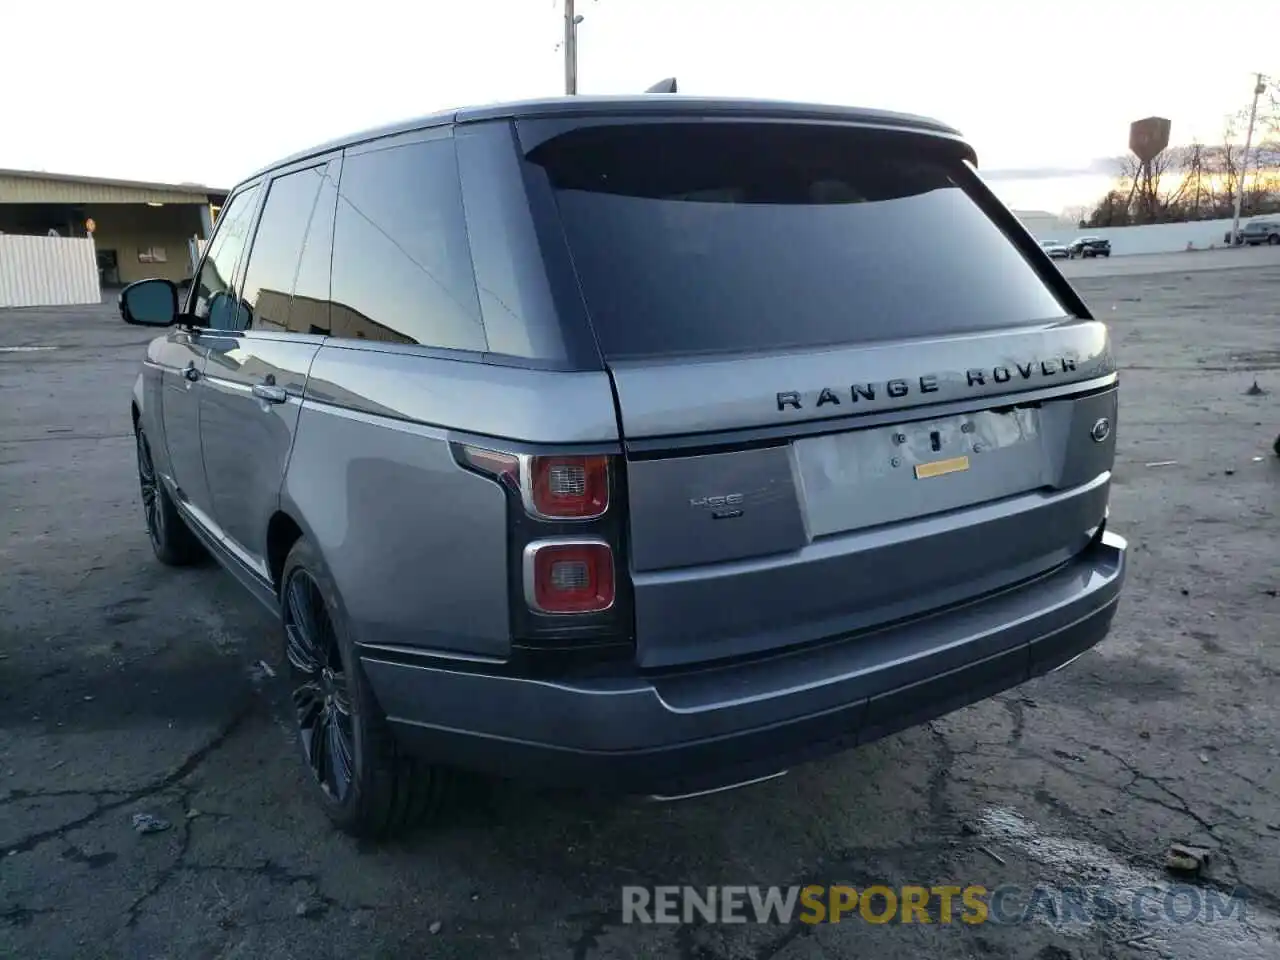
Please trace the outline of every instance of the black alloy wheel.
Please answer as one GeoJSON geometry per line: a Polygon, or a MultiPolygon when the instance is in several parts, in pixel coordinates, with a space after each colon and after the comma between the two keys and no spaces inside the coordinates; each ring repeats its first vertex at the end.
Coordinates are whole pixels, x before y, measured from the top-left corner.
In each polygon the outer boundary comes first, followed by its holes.
{"type": "Polygon", "coordinates": [[[312,775],[325,794],[337,804],[344,804],[350,795],[355,777],[355,719],[348,680],[343,664],[334,627],[319,586],[306,569],[293,570],[285,589],[285,617],[286,651],[292,679],[292,698],[303,749],[312,775]]]}
{"type": "Polygon", "coordinates": [[[403,749],[366,678],[336,584],[322,556],[305,536],[295,542],[284,561],[279,590],[289,688],[302,751],[324,812],[340,830],[358,837],[379,840],[402,834],[440,813],[452,777],[451,772],[403,749]]]}
{"type": "Polygon", "coordinates": [[[148,443],[142,431],[138,430],[135,434],[140,488],[148,534],[153,546],[158,549],[164,538],[164,520],[163,513],[160,509],[158,481],[148,443]]]}
{"type": "Polygon", "coordinates": [[[174,566],[186,566],[199,561],[205,554],[203,546],[181,516],[158,473],[147,436],[139,425],[135,433],[139,485],[148,535],[157,558],[163,563],[174,566]]]}

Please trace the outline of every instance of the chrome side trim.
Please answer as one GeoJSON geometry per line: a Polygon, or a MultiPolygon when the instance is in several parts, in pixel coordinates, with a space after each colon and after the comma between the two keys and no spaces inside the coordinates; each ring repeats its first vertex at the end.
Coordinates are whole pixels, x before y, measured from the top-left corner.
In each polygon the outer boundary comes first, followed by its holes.
{"type": "Polygon", "coordinates": [[[501,665],[507,663],[503,658],[463,653],[436,648],[412,647],[400,645],[359,642],[356,647],[363,658],[365,651],[377,651],[407,658],[417,658],[425,661],[424,666],[431,666],[430,661],[443,660],[492,665],[501,665]]]}
{"type": "Polygon", "coordinates": [[[755,785],[785,776],[789,771],[785,769],[775,773],[704,790],[681,794],[670,795],[654,794],[650,795],[648,799],[653,802],[673,802],[712,795],[755,785]]]}
{"type": "Polygon", "coordinates": [[[387,428],[435,440],[447,440],[448,434],[444,428],[405,419],[385,413],[372,412],[345,405],[335,401],[305,395],[300,401],[304,409],[314,409],[360,423],[387,428]]]}
{"type": "Polygon", "coordinates": [[[224,550],[248,570],[258,576],[265,582],[270,582],[271,576],[265,565],[255,560],[238,544],[226,536],[219,526],[205,513],[191,504],[180,496],[175,496],[174,501],[185,517],[201,527],[207,536],[213,540],[224,550]]]}
{"type": "Polygon", "coordinates": [[[1050,672],[1053,673],[1060,671],[1072,665],[1084,655],[1084,652],[1083,652],[1074,656],[1053,668],[1050,672]]]}

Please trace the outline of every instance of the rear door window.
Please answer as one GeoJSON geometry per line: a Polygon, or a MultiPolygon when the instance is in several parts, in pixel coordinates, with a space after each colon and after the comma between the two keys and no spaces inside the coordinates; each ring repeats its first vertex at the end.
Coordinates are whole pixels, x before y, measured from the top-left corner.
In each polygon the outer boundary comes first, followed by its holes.
{"type": "Polygon", "coordinates": [[[486,343],[467,235],[452,136],[437,132],[413,143],[376,143],[345,154],[339,187],[332,267],[332,336],[419,344],[454,350],[485,351],[486,343]]]}
{"type": "Polygon", "coordinates": [[[606,359],[790,350],[998,329],[1063,317],[1067,312],[1030,264],[967,192],[960,156],[920,138],[842,128],[785,125],[659,123],[582,128],[541,144],[529,158],[548,172],[596,336],[606,359]]]}
{"type": "Polygon", "coordinates": [[[330,273],[337,192],[337,183],[341,161],[333,160],[320,171],[319,190],[303,245],[288,316],[287,327],[290,332],[305,334],[328,335],[330,331],[330,273]]]}
{"type": "Polygon", "coordinates": [[[248,324],[255,329],[282,331],[288,329],[290,304],[304,239],[314,210],[324,168],[320,166],[278,176],[270,184],[252,247],[245,277],[243,298],[249,319],[248,324]]]}

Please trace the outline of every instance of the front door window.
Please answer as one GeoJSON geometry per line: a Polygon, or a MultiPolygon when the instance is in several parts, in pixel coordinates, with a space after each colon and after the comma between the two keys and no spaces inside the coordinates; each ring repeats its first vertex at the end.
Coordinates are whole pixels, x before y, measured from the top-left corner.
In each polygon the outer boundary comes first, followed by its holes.
{"type": "Polygon", "coordinates": [[[258,195],[259,187],[255,185],[232,197],[220,216],[203,263],[194,285],[190,311],[195,325],[214,329],[231,330],[243,329],[243,324],[236,323],[244,312],[238,308],[233,283],[234,271],[247,242],[258,195]]]}

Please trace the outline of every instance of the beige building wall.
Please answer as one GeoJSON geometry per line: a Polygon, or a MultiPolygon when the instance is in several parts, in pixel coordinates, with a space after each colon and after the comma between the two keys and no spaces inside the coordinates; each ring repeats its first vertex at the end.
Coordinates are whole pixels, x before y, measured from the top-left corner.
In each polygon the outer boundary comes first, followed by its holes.
{"type": "Polygon", "coordinates": [[[93,219],[96,225],[95,246],[98,250],[116,250],[120,282],[126,283],[145,278],[163,278],[178,282],[191,277],[188,248],[188,239],[201,232],[200,207],[198,203],[181,203],[156,207],[126,204],[87,204],[84,209],[87,218],[93,219]]]}
{"type": "Polygon", "coordinates": [[[180,283],[192,274],[188,244],[193,236],[206,237],[211,219],[211,201],[221,200],[222,192],[191,184],[166,184],[0,169],[0,233],[46,236],[51,228],[60,236],[86,236],[85,220],[95,221],[94,244],[97,251],[114,251],[119,282],[124,283],[156,276],[180,283]]]}
{"type": "Polygon", "coordinates": [[[264,289],[259,292],[254,326],[262,329],[285,330],[279,319],[287,317],[287,331],[354,339],[366,339],[387,342],[410,344],[414,341],[383,326],[343,304],[304,296],[289,297],[286,293],[264,289]]]}
{"type": "Polygon", "coordinates": [[[331,306],[330,324],[331,336],[356,339],[365,339],[396,343],[411,344],[415,341],[374,321],[365,315],[342,303],[333,302],[331,306]]]}

